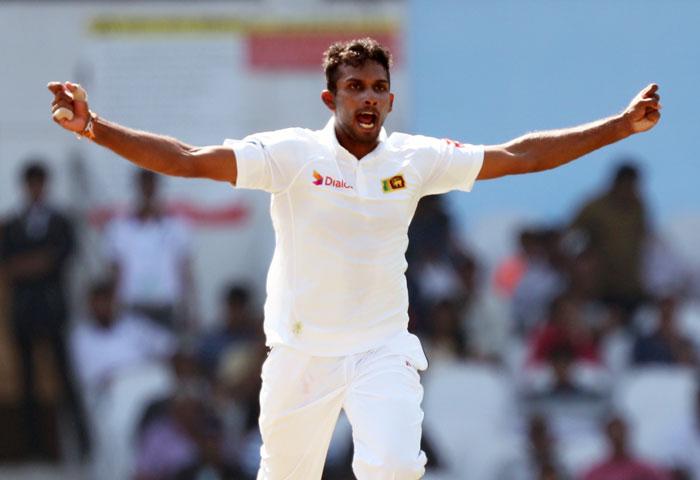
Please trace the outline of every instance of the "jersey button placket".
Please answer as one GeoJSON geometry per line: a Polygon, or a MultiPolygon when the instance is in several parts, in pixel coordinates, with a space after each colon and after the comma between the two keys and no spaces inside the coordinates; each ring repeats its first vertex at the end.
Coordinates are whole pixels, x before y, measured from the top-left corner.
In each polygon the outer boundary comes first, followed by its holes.
{"type": "Polygon", "coordinates": [[[366,190],[365,187],[365,177],[364,170],[361,162],[357,162],[356,167],[356,194],[359,196],[364,196],[366,190]]]}

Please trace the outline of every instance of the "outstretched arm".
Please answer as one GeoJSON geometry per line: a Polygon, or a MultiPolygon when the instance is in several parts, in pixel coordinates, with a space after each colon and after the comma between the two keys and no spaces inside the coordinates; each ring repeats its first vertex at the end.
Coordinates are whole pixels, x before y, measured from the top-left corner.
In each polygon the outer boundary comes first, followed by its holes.
{"type": "MultiPolygon", "coordinates": [[[[235,183],[237,178],[236,158],[232,149],[222,146],[193,147],[170,137],[131,129],[98,117],[93,116],[92,140],[130,161],[146,169],[173,176],[207,178],[235,183]]],[[[73,112],[73,119],[53,120],[67,130],[80,134],[84,133],[91,115],[87,102],[72,98],[78,89],[78,85],[68,82],[64,83],[52,82],[47,85],[54,96],[52,103],[52,114],[61,108],[66,108],[73,112]]]]}
{"type": "Polygon", "coordinates": [[[659,120],[661,107],[657,84],[651,84],[640,92],[622,113],[605,119],[579,126],[565,129],[530,133],[504,144],[485,147],[483,166],[478,176],[479,180],[496,178],[508,175],[534,172],[551,169],[569,162],[595,150],[623,139],[633,134],[651,129],[659,120]]]}

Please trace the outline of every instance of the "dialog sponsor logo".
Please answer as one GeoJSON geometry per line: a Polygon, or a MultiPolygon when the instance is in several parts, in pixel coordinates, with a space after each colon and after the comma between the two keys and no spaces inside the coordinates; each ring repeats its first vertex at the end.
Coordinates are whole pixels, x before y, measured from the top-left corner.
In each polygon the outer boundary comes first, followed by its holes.
{"type": "Polygon", "coordinates": [[[313,173],[313,179],[312,184],[319,186],[330,186],[335,188],[348,189],[353,189],[352,185],[348,185],[344,180],[337,180],[330,176],[323,176],[318,172],[314,170],[313,173]]]}

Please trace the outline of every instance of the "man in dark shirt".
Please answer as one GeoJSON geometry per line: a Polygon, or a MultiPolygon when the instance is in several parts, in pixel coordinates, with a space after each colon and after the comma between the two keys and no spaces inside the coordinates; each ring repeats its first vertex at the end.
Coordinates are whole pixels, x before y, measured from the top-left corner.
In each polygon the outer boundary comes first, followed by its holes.
{"type": "Polygon", "coordinates": [[[35,392],[35,366],[33,358],[33,349],[38,340],[47,339],[52,349],[56,365],[70,409],[76,421],[82,446],[86,446],[82,417],[70,374],[65,345],[64,327],[68,314],[65,276],[69,258],[75,247],[73,227],[66,217],[46,203],[45,190],[49,172],[40,161],[31,161],[24,170],[22,178],[27,198],[22,209],[5,223],[0,241],[0,261],[8,280],[10,307],[10,320],[16,344],[19,352],[22,384],[22,414],[28,450],[33,454],[47,455],[47,444],[39,429],[37,400],[35,392]]]}
{"type": "Polygon", "coordinates": [[[692,342],[678,327],[676,317],[677,299],[673,297],[666,297],[657,301],[658,317],[658,324],[654,331],[646,335],[638,336],[634,344],[632,361],[637,365],[646,364],[689,365],[697,365],[697,357],[692,342]]]}
{"type": "Polygon", "coordinates": [[[639,188],[639,172],[636,165],[629,163],[620,165],[615,172],[610,189],[583,205],[575,217],[571,227],[573,231],[583,234],[592,253],[596,255],[599,266],[598,277],[598,295],[604,302],[621,308],[629,315],[647,298],[642,279],[642,259],[644,243],[648,232],[646,207],[639,188]]]}

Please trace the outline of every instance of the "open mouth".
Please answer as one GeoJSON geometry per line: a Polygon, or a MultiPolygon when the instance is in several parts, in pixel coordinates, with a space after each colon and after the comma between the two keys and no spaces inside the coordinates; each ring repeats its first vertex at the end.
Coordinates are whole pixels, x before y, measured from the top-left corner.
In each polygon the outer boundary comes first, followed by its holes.
{"type": "Polygon", "coordinates": [[[357,114],[356,117],[359,125],[362,129],[369,130],[373,129],[377,125],[378,116],[375,112],[369,111],[362,111],[357,114]]]}

